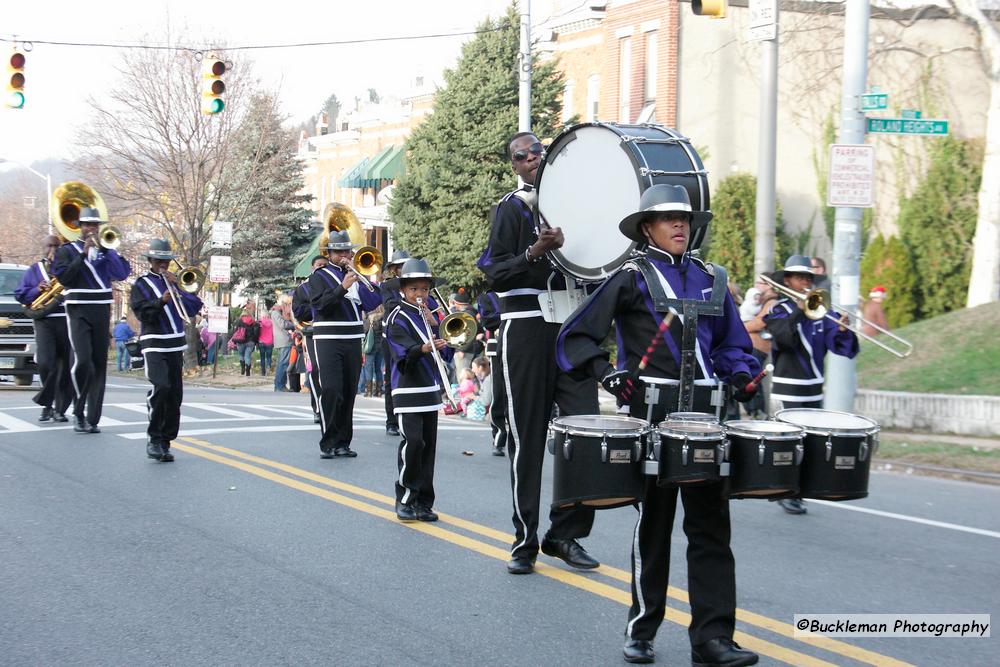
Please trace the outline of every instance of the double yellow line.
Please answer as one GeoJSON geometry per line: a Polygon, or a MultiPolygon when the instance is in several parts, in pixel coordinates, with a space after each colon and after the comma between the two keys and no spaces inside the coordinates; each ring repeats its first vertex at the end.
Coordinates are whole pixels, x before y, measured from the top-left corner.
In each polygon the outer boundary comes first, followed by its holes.
{"type": "MultiPolygon", "coordinates": [[[[177,450],[233,468],[282,485],[383,519],[489,557],[505,562],[510,557],[507,545],[511,539],[508,534],[458,517],[440,513],[440,523],[398,523],[394,510],[395,498],[305,470],[191,437],[180,437],[172,446],[177,450]],[[505,546],[499,547],[451,530],[444,525],[496,541],[505,546]]],[[[796,638],[792,625],[738,608],[737,620],[798,642],[867,664],[888,667],[913,667],[908,663],[837,640],[820,637],[796,638]]],[[[627,606],[631,604],[630,591],[577,573],[538,562],[535,569],[538,574],[627,606]]],[[[738,643],[762,655],[790,664],[811,667],[834,667],[835,664],[743,632],[736,632],[734,638],[738,643]]],[[[629,585],[631,573],[602,564],[597,573],[629,585]]],[[[691,614],[669,607],[665,610],[667,619],[687,628],[691,614]]],[[[669,586],[667,596],[688,604],[689,600],[686,591],[669,586]]]]}

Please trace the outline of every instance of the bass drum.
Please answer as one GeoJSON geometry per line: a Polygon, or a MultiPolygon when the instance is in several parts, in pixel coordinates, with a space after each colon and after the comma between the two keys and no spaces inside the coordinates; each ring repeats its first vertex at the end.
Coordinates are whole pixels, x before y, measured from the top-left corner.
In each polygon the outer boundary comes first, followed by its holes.
{"type": "MultiPolygon", "coordinates": [[[[709,190],[706,171],[690,140],[671,129],[655,125],[622,125],[610,123],[587,123],[569,127],[554,139],[541,162],[536,178],[538,197],[536,208],[536,224],[562,228],[565,234],[565,244],[548,255],[560,271],[580,282],[601,282],[629,258],[636,244],[620,233],[618,223],[626,216],[636,211],[641,195],[647,188],[657,184],[681,185],[687,189],[694,210],[709,210],[709,190]]],[[[690,248],[698,248],[705,233],[703,228],[692,239],[690,248]]]]}

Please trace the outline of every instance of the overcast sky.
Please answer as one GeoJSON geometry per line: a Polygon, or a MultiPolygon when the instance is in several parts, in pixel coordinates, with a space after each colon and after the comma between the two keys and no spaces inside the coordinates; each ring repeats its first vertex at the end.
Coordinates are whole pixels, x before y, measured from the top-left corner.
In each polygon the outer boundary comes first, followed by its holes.
{"type": "MultiPolygon", "coordinates": [[[[187,34],[197,47],[221,40],[231,45],[276,44],[454,32],[474,29],[483,18],[503,12],[510,0],[287,0],[276,2],[221,0],[73,0],[22,0],[7,8],[0,38],[113,43],[166,42],[167,25],[173,35],[187,34]]],[[[453,65],[466,38],[449,37],[440,39],[255,51],[236,51],[230,56],[237,67],[244,59],[253,60],[253,70],[266,88],[279,88],[283,111],[297,121],[309,118],[332,91],[344,102],[374,86],[382,95],[404,92],[417,75],[438,81],[442,70],[453,65]]],[[[0,158],[25,162],[51,157],[70,157],[73,130],[90,115],[84,105],[87,96],[116,85],[115,59],[127,56],[128,50],[50,45],[37,43],[26,58],[26,107],[18,112],[0,107],[0,158]]],[[[553,0],[532,0],[533,19],[545,19],[553,0]]],[[[0,41],[0,49],[9,54],[12,45],[0,41]]]]}

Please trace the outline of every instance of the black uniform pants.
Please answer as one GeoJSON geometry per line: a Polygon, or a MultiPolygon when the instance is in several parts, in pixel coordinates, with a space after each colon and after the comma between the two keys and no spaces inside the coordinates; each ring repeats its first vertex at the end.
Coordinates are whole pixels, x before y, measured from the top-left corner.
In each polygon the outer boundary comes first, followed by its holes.
{"type": "Polygon", "coordinates": [[[319,409],[322,434],[320,445],[322,451],[327,452],[350,446],[353,434],[353,411],[361,368],[361,339],[334,340],[328,339],[315,339],[316,356],[313,360],[314,369],[318,368],[319,384],[319,409]]]}
{"type": "MultiPolygon", "coordinates": [[[[540,317],[505,320],[501,323],[498,348],[507,396],[507,419],[510,429],[508,453],[511,463],[511,478],[515,535],[510,556],[534,558],[539,549],[538,530],[540,509],[542,467],[546,452],[547,429],[554,401],[563,415],[598,414],[597,383],[591,379],[577,381],[558,371],[555,360],[555,343],[560,325],[546,322],[540,317]]],[[[553,539],[571,539],[588,536],[593,523],[595,510],[589,508],[573,509],[549,509],[550,527],[547,535],[553,539]]]]}
{"type": "Polygon", "coordinates": [[[175,352],[148,352],[144,354],[146,378],[154,385],[147,393],[147,407],[149,422],[147,433],[151,441],[167,448],[178,433],[180,417],[180,409],[183,397],[182,373],[183,369],[183,351],[175,352]]]}
{"type": "Polygon", "coordinates": [[[34,325],[36,348],[36,361],[42,385],[42,389],[32,398],[35,403],[44,407],[50,407],[60,414],[65,413],[74,396],[70,372],[72,357],[65,317],[48,317],[35,320],[34,325]]]}
{"type": "Polygon", "coordinates": [[[490,423],[493,439],[493,447],[502,449],[506,446],[509,438],[508,433],[509,428],[506,419],[507,396],[503,378],[503,369],[499,357],[495,356],[488,357],[490,364],[493,395],[493,401],[490,407],[490,423]]]}
{"type": "Polygon", "coordinates": [[[85,418],[90,425],[97,425],[101,417],[105,388],[109,341],[110,311],[110,304],[66,304],[68,333],[73,355],[73,359],[70,373],[75,394],[74,405],[74,415],[79,419],[85,418]]]}
{"type": "Polygon", "coordinates": [[[304,333],[304,343],[309,362],[307,368],[312,369],[307,371],[309,375],[309,391],[311,407],[314,414],[319,414],[319,370],[316,361],[316,351],[314,339],[312,333],[304,333]]]}
{"type": "Polygon", "coordinates": [[[435,411],[403,413],[399,415],[399,425],[402,437],[397,455],[398,474],[395,486],[397,502],[408,505],[418,505],[432,509],[435,498],[433,485],[438,419],[438,413],[435,411]]]}
{"type": "Polygon", "coordinates": [[[382,349],[384,369],[383,370],[383,390],[386,419],[386,428],[394,427],[398,429],[399,425],[398,416],[394,413],[391,386],[392,361],[390,348],[387,338],[383,336],[382,341],[382,349]]]}

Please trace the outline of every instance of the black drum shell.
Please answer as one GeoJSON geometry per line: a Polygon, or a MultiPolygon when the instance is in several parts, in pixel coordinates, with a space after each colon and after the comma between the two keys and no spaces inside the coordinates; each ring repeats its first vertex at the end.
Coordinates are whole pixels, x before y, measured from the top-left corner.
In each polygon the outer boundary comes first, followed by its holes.
{"type": "Polygon", "coordinates": [[[659,439],[659,445],[657,449],[657,486],[665,487],[717,482],[721,479],[720,465],[722,458],[722,445],[724,438],[721,433],[717,438],[694,438],[654,431],[650,436],[659,439]],[[686,444],[688,448],[688,461],[684,462],[683,449],[686,444]]]}
{"type": "Polygon", "coordinates": [[[779,499],[797,496],[800,485],[801,456],[796,455],[802,442],[800,438],[772,439],[745,436],[729,432],[727,436],[729,443],[730,474],[729,481],[729,498],[766,499],[779,499]],[[759,447],[762,443],[764,447],[764,463],[760,464],[759,447]]]}
{"type": "Polygon", "coordinates": [[[554,444],[553,495],[551,506],[556,509],[583,506],[599,509],[609,509],[630,505],[642,499],[645,493],[644,460],[645,434],[632,436],[603,438],[599,435],[589,436],[569,434],[564,431],[553,431],[554,444]],[[608,462],[602,460],[602,442],[607,442],[608,462]],[[570,448],[566,447],[566,438],[570,438],[570,448]]]}
{"type": "Polygon", "coordinates": [[[864,433],[853,435],[840,434],[832,435],[807,431],[803,441],[805,451],[801,468],[800,495],[805,498],[839,501],[867,498],[871,463],[874,446],[871,435],[864,433]],[[829,460],[827,456],[827,442],[831,444],[829,460]]]}

